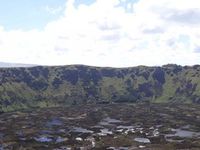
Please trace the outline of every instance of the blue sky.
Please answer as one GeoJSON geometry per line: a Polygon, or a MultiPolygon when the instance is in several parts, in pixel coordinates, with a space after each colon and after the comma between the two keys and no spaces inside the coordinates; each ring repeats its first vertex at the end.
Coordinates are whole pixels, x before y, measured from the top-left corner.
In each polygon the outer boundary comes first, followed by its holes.
{"type": "Polygon", "coordinates": [[[52,65],[83,64],[101,66],[124,67],[142,65],[162,65],[170,63],[176,63],[182,65],[187,65],[200,64],[200,9],[200,3],[196,0],[111,0],[0,0],[0,62],[27,63],[31,64],[52,65]]]}
{"type": "MultiPolygon", "coordinates": [[[[20,29],[24,30],[28,30],[36,28],[37,29],[43,29],[49,21],[55,20],[62,16],[64,11],[65,7],[66,0],[1,0],[0,3],[0,25],[4,26],[6,30],[20,29]],[[57,12],[53,14],[47,11],[47,7],[51,8],[52,9],[56,9],[61,8],[57,12]]],[[[82,4],[89,5],[93,4],[96,0],[75,0],[74,4],[75,8],[82,4]]],[[[126,7],[127,2],[135,2],[138,0],[125,0],[127,1],[122,1],[120,5],[126,7]]]]}
{"type": "Polygon", "coordinates": [[[62,7],[62,10],[64,10],[66,0],[1,0],[0,3],[0,25],[3,25],[7,30],[16,29],[23,29],[27,30],[29,29],[36,28],[40,29],[44,27],[49,21],[54,20],[61,16],[63,12],[64,11],[61,11],[55,14],[51,14],[45,9],[47,6],[51,8],[55,8],[62,7]]]}

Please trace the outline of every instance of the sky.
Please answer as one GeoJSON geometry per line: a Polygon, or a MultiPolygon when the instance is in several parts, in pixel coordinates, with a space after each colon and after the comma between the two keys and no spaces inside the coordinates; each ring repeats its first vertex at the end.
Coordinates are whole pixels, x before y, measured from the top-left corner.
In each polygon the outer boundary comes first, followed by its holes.
{"type": "Polygon", "coordinates": [[[200,64],[200,0],[15,0],[0,0],[0,62],[47,65],[61,65],[80,64],[96,66],[127,67],[142,65],[151,66],[155,66],[167,64],[189,65],[200,64]]]}

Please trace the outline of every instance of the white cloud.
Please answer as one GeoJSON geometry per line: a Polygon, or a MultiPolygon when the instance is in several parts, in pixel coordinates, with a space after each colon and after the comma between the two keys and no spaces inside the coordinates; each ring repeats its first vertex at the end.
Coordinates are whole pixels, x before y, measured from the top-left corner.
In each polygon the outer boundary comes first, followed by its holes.
{"type": "Polygon", "coordinates": [[[133,9],[133,11],[128,11],[120,5],[120,0],[98,0],[94,3],[90,5],[81,5],[74,7],[74,0],[68,0],[66,4],[65,15],[52,22],[47,24],[43,31],[33,30],[27,31],[19,30],[5,31],[3,27],[0,27],[0,60],[4,61],[37,64],[53,65],[76,64],[82,64],[104,66],[112,66],[117,67],[141,65],[161,65],[169,63],[176,63],[184,65],[190,65],[200,63],[200,55],[199,50],[200,44],[200,30],[198,26],[200,23],[200,13],[198,10],[200,7],[200,2],[197,0],[140,0],[134,4],[129,4],[128,9],[133,9]]]}
{"type": "Polygon", "coordinates": [[[60,6],[58,7],[51,7],[47,5],[44,9],[45,9],[45,11],[49,13],[54,15],[60,13],[63,9],[64,8],[60,6]]]}

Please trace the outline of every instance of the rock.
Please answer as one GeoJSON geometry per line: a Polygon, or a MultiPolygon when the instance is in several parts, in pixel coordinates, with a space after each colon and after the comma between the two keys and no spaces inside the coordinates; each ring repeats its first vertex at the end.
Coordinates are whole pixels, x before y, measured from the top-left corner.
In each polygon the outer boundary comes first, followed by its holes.
{"type": "Polygon", "coordinates": [[[80,142],[84,140],[80,137],[78,137],[77,136],[76,141],[80,141],[80,142]]]}
{"type": "Polygon", "coordinates": [[[143,145],[139,145],[139,148],[145,148],[145,146],[143,145]]]}
{"type": "Polygon", "coordinates": [[[147,143],[145,144],[150,143],[151,143],[149,139],[147,138],[135,138],[134,141],[141,143],[147,143]]]}

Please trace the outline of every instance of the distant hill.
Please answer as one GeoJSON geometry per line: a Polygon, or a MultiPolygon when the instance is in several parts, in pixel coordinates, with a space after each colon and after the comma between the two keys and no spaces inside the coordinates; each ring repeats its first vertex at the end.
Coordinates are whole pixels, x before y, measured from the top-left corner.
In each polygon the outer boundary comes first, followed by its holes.
{"type": "Polygon", "coordinates": [[[13,67],[11,68],[16,67],[32,67],[37,65],[30,64],[26,64],[16,63],[12,63],[0,62],[0,68],[9,68],[13,67]]]}
{"type": "Polygon", "coordinates": [[[45,107],[69,105],[92,103],[129,102],[138,102],[147,101],[163,103],[165,102],[178,103],[200,103],[200,65],[190,66],[168,65],[160,67],[150,67],[142,66],[126,68],[106,68],[94,67],[79,65],[73,65],[71,66],[66,66],[44,67],[42,66],[26,68],[0,68],[0,110],[5,111],[16,110],[16,109],[36,107],[45,107]]]}

